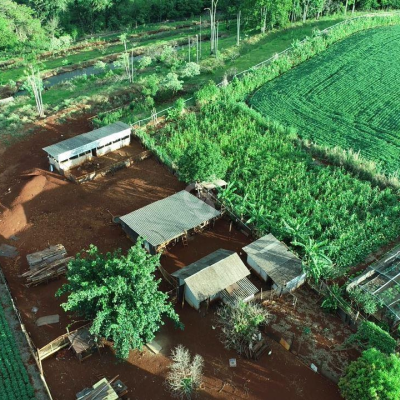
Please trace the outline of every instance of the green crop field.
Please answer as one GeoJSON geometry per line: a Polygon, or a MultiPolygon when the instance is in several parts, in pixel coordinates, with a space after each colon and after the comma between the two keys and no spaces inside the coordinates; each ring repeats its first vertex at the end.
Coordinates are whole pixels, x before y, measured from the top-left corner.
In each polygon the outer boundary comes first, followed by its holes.
{"type": "Polygon", "coordinates": [[[17,346],[14,337],[6,320],[3,309],[0,304],[0,399],[17,400],[29,400],[35,398],[34,392],[29,379],[27,372],[23,363],[17,346]]]}
{"type": "Polygon", "coordinates": [[[332,46],[320,55],[268,83],[255,93],[251,100],[251,105],[265,116],[271,119],[296,128],[300,137],[311,140],[321,145],[334,146],[358,151],[366,158],[377,163],[384,172],[392,173],[399,170],[400,144],[400,122],[399,103],[400,81],[398,77],[400,61],[400,26],[393,26],[362,31],[332,46]]]}
{"type": "Polygon", "coordinates": [[[188,113],[177,121],[166,125],[164,129],[157,129],[150,138],[156,146],[158,154],[166,154],[174,164],[178,164],[188,148],[199,142],[211,142],[219,148],[229,166],[225,178],[233,189],[225,192],[222,199],[239,215],[243,215],[255,225],[261,234],[270,232],[290,244],[294,237],[285,227],[285,222],[292,226],[301,226],[300,230],[319,242],[326,241],[330,244],[329,256],[333,260],[338,274],[361,261],[369,254],[397,237],[400,227],[400,212],[399,197],[388,189],[382,190],[356,178],[342,169],[334,166],[326,167],[316,164],[304,149],[294,147],[291,136],[285,130],[268,128],[264,118],[244,104],[228,104],[212,103],[201,108],[201,113],[188,113]]]}

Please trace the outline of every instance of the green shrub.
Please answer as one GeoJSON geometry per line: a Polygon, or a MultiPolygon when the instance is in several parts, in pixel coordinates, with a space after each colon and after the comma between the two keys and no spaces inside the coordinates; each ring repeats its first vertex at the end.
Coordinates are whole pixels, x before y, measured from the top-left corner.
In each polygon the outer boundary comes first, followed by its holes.
{"type": "Polygon", "coordinates": [[[386,354],[394,353],[396,346],[396,340],[390,336],[390,334],[372,322],[368,321],[363,321],[359,326],[357,332],[350,337],[346,342],[348,344],[352,344],[354,343],[365,349],[375,348],[380,351],[386,354]]]}

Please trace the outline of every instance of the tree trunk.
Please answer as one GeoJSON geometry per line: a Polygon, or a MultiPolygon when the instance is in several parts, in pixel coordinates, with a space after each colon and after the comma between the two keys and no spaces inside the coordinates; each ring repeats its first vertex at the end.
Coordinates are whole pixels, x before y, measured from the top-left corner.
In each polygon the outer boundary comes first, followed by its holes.
{"type": "Polygon", "coordinates": [[[265,34],[266,30],[266,23],[267,13],[267,9],[266,7],[262,7],[261,10],[261,33],[264,34],[265,34]]]}
{"type": "Polygon", "coordinates": [[[303,23],[305,23],[307,18],[308,10],[308,4],[307,2],[304,6],[303,17],[303,23]]]}
{"type": "Polygon", "coordinates": [[[348,5],[349,0],[346,0],[345,7],[345,13],[343,14],[347,15],[348,5]]]}
{"type": "Polygon", "coordinates": [[[240,31],[241,15],[241,11],[239,10],[237,14],[237,40],[236,45],[239,46],[240,44],[240,31]]]}

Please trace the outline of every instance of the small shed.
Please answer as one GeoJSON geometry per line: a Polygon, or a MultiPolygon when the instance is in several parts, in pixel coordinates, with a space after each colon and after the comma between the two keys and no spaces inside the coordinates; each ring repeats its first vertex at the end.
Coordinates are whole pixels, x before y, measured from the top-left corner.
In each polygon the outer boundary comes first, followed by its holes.
{"type": "Polygon", "coordinates": [[[81,165],[94,157],[98,157],[123,147],[129,145],[131,137],[131,130],[130,126],[122,122],[115,122],[115,123],[69,139],[65,140],[53,145],[43,148],[43,150],[47,153],[51,169],[55,168],[61,173],[81,165]]]}
{"type": "Polygon", "coordinates": [[[286,245],[275,238],[272,234],[268,234],[247,246],[243,248],[247,255],[247,262],[252,269],[265,281],[271,279],[273,283],[273,288],[280,292],[281,294],[293,291],[304,283],[306,279],[306,275],[303,270],[301,260],[294,254],[290,251],[286,245]]]}
{"type": "Polygon", "coordinates": [[[205,257],[171,274],[178,280],[180,286],[183,287],[185,300],[195,309],[199,310],[202,303],[206,301],[209,302],[216,300],[221,300],[230,305],[237,300],[250,301],[259,290],[248,280],[250,272],[241,260],[237,253],[228,250],[220,249],[205,257]]]}
{"type": "Polygon", "coordinates": [[[91,334],[87,328],[83,328],[75,331],[67,336],[70,343],[71,347],[79,360],[82,361],[87,358],[91,356],[94,351],[98,348],[97,343],[94,336],[91,334]]]}
{"type": "Polygon", "coordinates": [[[132,240],[136,241],[138,237],[144,238],[146,250],[153,254],[162,251],[169,243],[180,238],[196,228],[205,226],[220,216],[220,212],[188,192],[184,190],[162,200],[158,201],[117,219],[126,233],[132,240]]]}

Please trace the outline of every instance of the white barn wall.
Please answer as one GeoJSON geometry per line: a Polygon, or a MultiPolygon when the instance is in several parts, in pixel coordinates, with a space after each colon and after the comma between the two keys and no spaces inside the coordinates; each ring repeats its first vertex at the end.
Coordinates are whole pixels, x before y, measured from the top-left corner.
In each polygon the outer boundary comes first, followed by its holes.
{"type": "Polygon", "coordinates": [[[186,302],[191,306],[197,310],[201,309],[200,308],[200,302],[195,297],[191,290],[189,289],[187,285],[185,285],[184,293],[185,299],[186,302]]]}
{"type": "Polygon", "coordinates": [[[96,155],[98,156],[102,156],[113,151],[117,150],[130,144],[130,135],[129,137],[123,140],[119,140],[115,143],[108,144],[101,148],[102,149],[97,148],[96,151],[96,155]]]}
{"type": "Polygon", "coordinates": [[[307,274],[303,273],[289,282],[286,286],[283,292],[283,293],[287,293],[292,291],[294,290],[300,286],[305,283],[306,279],[306,275],[307,274]]]}
{"type": "Polygon", "coordinates": [[[51,157],[49,157],[49,163],[54,166],[57,170],[61,172],[63,171],[67,171],[83,164],[87,161],[92,160],[93,156],[91,152],[71,160],[67,160],[60,163],[56,160],[51,157]]]}
{"type": "Polygon", "coordinates": [[[76,158],[68,160],[65,161],[60,163],[60,166],[62,170],[66,171],[81,165],[85,163],[86,161],[90,161],[93,157],[92,153],[90,152],[86,154],[76,158]]]}
{"type": "Polygon", "coordinates": [[[268,277],[267,273],[259,267],[257,263],[253,260],[249,254],[247,256],[247,262],[249,265],[260,277],[262,279],[265,281],[267,281],[268,277]]]}

